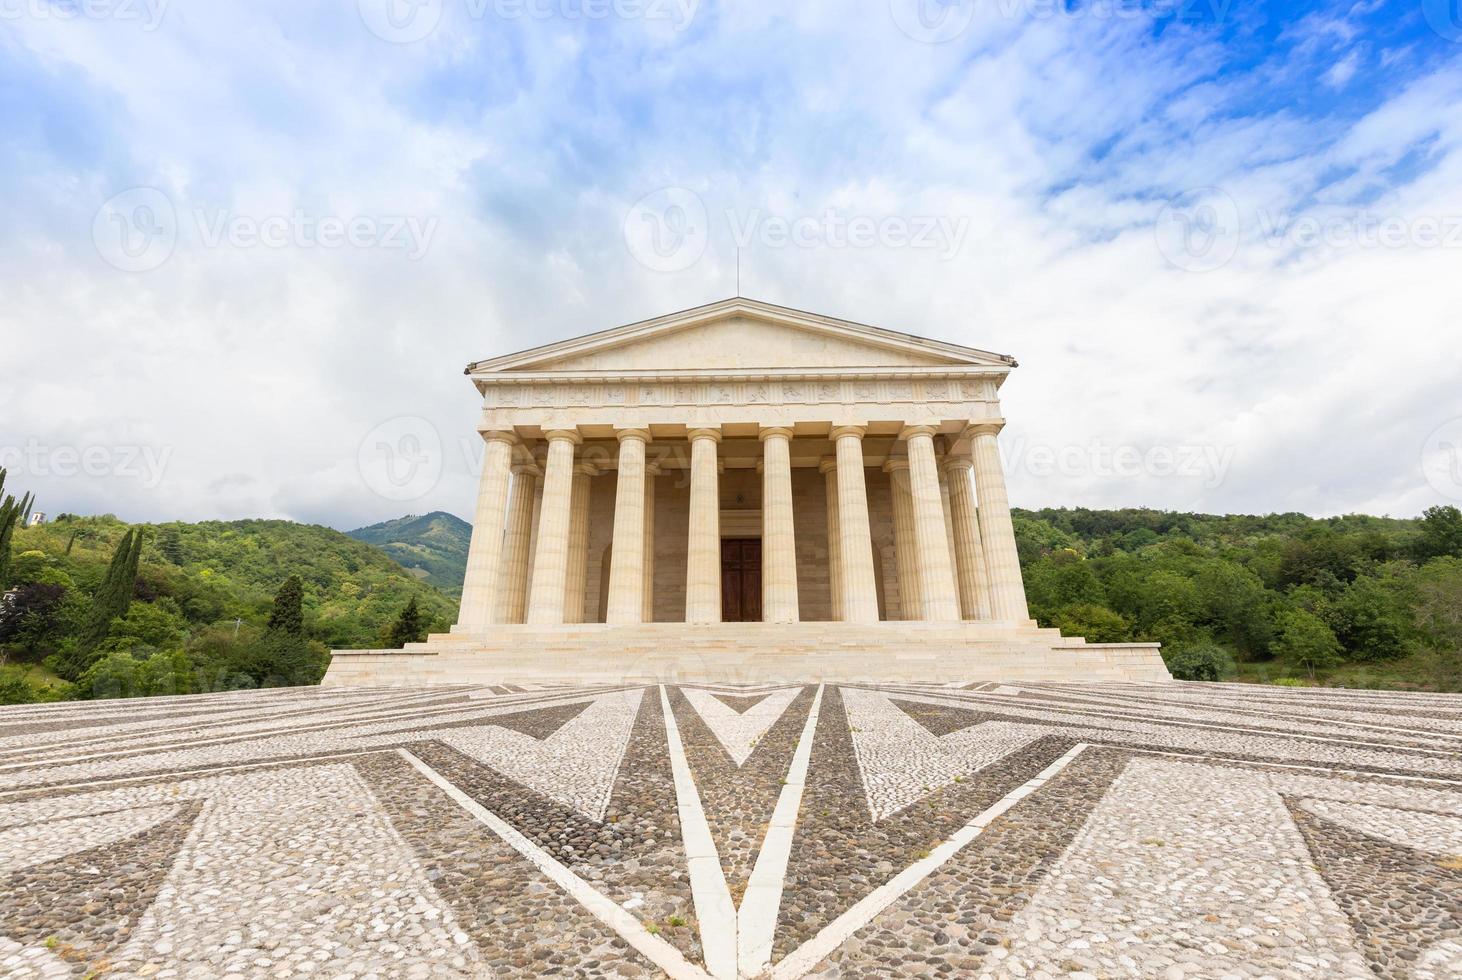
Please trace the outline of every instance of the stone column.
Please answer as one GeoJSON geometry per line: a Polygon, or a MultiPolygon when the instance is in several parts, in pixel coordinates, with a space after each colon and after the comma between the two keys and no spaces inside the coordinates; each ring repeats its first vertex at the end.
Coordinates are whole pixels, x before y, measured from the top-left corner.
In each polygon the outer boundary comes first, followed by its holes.
{"type": "Polygon", "coordinates": [[[531,583],[527,620],[529,624],[554,625],[563,624],[567,574],[567,559],[575,448],[582,440],[575,430],[551,430],[545,434],[549,443],[531,583]]]}
{"type": "Polygon", "coordinates": [[[512,466],[513,477],[503,555],[504,580],[498,591],[494,623],[513,624],[523,623],[526,615],[530,545],[533,535],[533,514],[538,481],[538,468],[529,462],[512,466]]]}
{"type": "Polygon", "coordinates": [[[820,460],[819,470],[825,477],[825,491],[827,522],[828,562],[831,614],[832,621],[839,621],[843,619],[840,527],[838,501],[838,485],[836,457],[831,457],[820,460]]]}
{"type": "Polygon", "coordinates": [[[984,558],[975,502],[973,476],[974,463],[969,457],[951,454],[945,461],[945,471],[948,481],[951,512],[951,524],[955,539],[955,556],[962,618],[968,620],[988,620],[990,614],[984,558]]]}
{"type": "Polygon", "coordinates": [[[932,438],[935,430],[930,425],[907,426],[900,435],[907,443],[917,560],[923,619],[933,621],[959,621],[960,613],[950,556],[939,478],[932,438]]]}
{"type": "Polygon", "coordinates": [[[685,619],[689,623],[717,623],[721,621],[721,570],[717,446],[721,439],[719,429],[697,428],[688,433],[691,444],[691,475],[685,619]]]}
{"type": "Polygon", "coordinates": [[[599,472],[593,464],[579,463],[573,467],[567,561],[564,623],[577,624],[585,621],[585,604],[587,580],[591,477],[599,472]]]}
{"type": "Polygon", "coordinates": [[[656,484],[655,478],[660,474],[660,467],[653,463],[647,463],[645,485],[645,518],[644,577],[642,622],[654,622],[654,575],[656,484]]]}
{"type": "Polygon", "coordinates": [[[1004,422],[974,423],[967,431],[972,441],[972,454],[978,501],[978,522],[984,550],[989,589],[991,619],[1024,624],[1030,620],[996,436],[1004,422]]]}
{"type": "Polygon", "coordinates": [[[877,622],[879,618],[862,448],[862,439],[866,429],[861,426],[839,426],[832,430],[831,437],[836,443],[840,537],[840,555],[844,620],[852,622],[877,622]]]}
{"type": "Polygon", "coordinates": [[[646,447],[650,436],[646,429],[624,429],[618,431],[619,447],[610,577],[606,621],[619,624],[642,622],[644,602],[645,500],[646,447]]]}
{"type": "Polygon", "coordinates": [[[888,459],[883,468],[889,473],[893,507],[895,546],[902,620],[922,620],[922,604],[920,596],[912,497],[909,489],[908,460],[902,457],[888,459]]]}
{"type": "Polygon", "coordinates": [[[501,561],[512,452],[518,438],[510,431],[484,432],[485,447],[458,620],[458,625],[466,630],[482,629],[490,624],[501,574],[501,561]]]}
{"type": "Polygon", "coordinates": [[[763,446],[763,620],[767,622],[793,623],[799,621],[799,607],[791,478],[790,441],[793,433],[789,427],[769,427],[761,430],[760,439],[763,446]]]}

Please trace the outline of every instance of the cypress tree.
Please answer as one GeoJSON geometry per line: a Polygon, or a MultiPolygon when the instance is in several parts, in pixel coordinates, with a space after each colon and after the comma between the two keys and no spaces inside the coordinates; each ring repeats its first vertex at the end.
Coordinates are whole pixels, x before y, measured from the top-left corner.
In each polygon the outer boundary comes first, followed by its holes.
{"type": "Polygon", "coordinates": [[[142,541],[141,532],[129,529],[115,550],[105,576],[94,594],[90,612],[79,633],[75,649],[65,662],[65,672],[71,680],[83,673],[95,659],[95,651],[106,638],[113,619],[127,614],[134,592],[142,541]]]}
{"type": "Polygon", "coordinates": [[[303,596],[303,584],[299,576],[293,575],[286,580],[276,594],[266,629],[266,635],[300,637],[304,635],[302,606],[303,596]]]}
{"type": "Polygon", "coordinates": [[[408,643],[420,641],[422,629],[421,618],[416,596],[412,596],[394,623],[391,628],[389,641],[391,646],[397,648],[402,648],[408,643]]]}

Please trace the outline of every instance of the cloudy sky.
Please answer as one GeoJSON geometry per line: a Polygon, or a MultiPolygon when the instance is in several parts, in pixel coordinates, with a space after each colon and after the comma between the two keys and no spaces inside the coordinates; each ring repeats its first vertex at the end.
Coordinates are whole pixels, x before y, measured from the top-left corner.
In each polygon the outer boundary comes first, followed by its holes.
{"type": "Polygon", "coordinates": [[[1455,0],[1303,4],[1246,0],[1108,0],[1064,6],[1052,0],[248,0],[0,0],[0,460],[46,512],[112,512],[131,520],[285,517],[347,528],[412,511],[471,512],[475,395],[461,368],[474,360],[722,298],[734,292],[737,245],[746,296],[1016,355],[1022,366],[1004,387],[1006,459],[1016,505],[1148,506],[1209,512],[1415,513],[1462,497],[1462,19],[1455,0]],[[383,452],[423,459],[420,478],[401,488],[379,474],[383,452]]]}

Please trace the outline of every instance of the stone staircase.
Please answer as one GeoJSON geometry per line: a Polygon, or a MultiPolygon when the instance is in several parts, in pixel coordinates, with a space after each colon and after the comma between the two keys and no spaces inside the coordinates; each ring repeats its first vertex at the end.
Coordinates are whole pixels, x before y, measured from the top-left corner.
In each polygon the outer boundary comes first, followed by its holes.
{"type": "Polygon", "coordinates": [[[1031,624],[888,622],[866,624],[811,622],[792,624],[751,623],[528,626],[507,624],[482,632],[435,634],[402,650],[335,651],[323,686],[359,686],[529,682],[589,684],[676,681],[747,683],[833,681],[883,683],[967,683],[979,681],[1169,681],[1156,644],[1094,644],[1031,624]]]}

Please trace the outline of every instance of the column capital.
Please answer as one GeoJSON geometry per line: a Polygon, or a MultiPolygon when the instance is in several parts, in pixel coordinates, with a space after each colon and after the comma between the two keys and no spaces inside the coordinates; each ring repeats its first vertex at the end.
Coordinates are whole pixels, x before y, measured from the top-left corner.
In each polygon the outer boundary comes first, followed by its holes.
{"type": "Polygon", "coordinates": [[[835,442],[845,436],[853,436],[861,440],[864,436],[866,432],[866,426],[862,425],[839,425],[832,428],[829,438],[835,442]]]}
{"type": "Polygon", "coordinates": [[[599,476],[600,470],[596,464],[579,462],[574,465],[573,472],[576,475],[589,476],[599,476]]]}
{"type": "Polygon", "coordinates": [[[545,431],[544,436],[549,442],[562,441],[566,440],[571,442],[575,445],[579,445],[583,443],[583,438],[576,429],[553,429],[545,431]]]}
{"type": "Polygon", "coordinates": [[[703,428],[693,428],[687,431],[687,438],[692,442],[704,439],[711,439],[718,443],[722,442],[722,434],[720,429],[714,428],[703,428]]]}
{"type": "Polygon", "coordinates": [[[792,428],[784,426],[772,426],[759,428],[759,441],[765,441],[770,438],[785,438],[789,440],[793,437],[794,433],[792,428]]]}
{"type": "Polygon", "coordinates": [[[528,474],[535,476],[542,476],[542,471],[536,462],[531,460],[515,462],[511,467],[511,471],[515,476],[519,475],[528,474]]]}
{"type": "Polygon", "coordinates": [[[622,429],[616,429],[615,434],[618,441],[623,442],[626,440],[636,439],[648,444],[651,440],[651,435],[649,430],[644,428],[626,428],[622,429]]]}
{"type": "Polygon", "coordinates": [[[837,463],[835,455],[834,456],[824,457],[819,461],[818,468],[819,473],[826,474],[836,471],[837,463]]]}
{"type": "Polygon", "coordinates": [[[659,476],[662,472],[662,468],[659,462],[651,461],[646,460],[645,471],[647,476],[659,476]]]}
{"type": "Polygon", "coordinates": [[[1006,424],[1004,418],[991,420],[972,422],[967,426],[962,434],[969,437],[980,435],[997,435],[1006,424]]]}
{"type": "Polygon", "coordinates": [[[910,425],[905,425],[899,434],[899,438],[906,441],[910,439],[922,436],[928,436],[932,438],[938,431],[936,426],[928,424],[914,424],[910,425]]]}
{"type": "Polygon", "coordinates": [[[517,445],[520,441],[515,431],[511,430],[493,429],[495,430],[483,430],[480,433],[485,442],[502,442],[512,445],[517,445]]]}
{"type": "Polygon", "coordinates": [[[898,471],[904,471],[909,469],[909,462],[907,457],[889,457],[883,465],[882,470],[890,473],[898,471]]]}
{"type": "Polygon", "coordinates": [[[944,457],[941,463],[943,469],[947,472],[954,472],[962,469],[971,471],[974,467],[974,461],[970,456],[963,454],[950,453],[944,457]]]}

